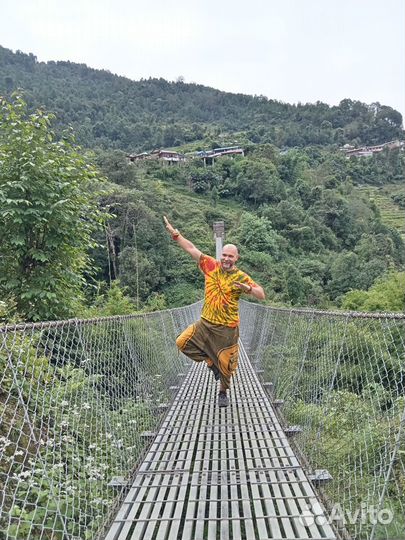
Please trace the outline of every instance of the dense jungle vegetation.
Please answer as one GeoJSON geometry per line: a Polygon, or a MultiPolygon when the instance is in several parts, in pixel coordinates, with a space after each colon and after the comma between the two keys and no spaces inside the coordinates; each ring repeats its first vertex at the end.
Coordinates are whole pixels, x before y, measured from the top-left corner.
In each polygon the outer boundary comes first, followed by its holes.
{"type": "Polygon", "coordinates": [[[162,215],[166,213],[176,226],[201,249],[213,253],[212,222],[225,220],[228,241],[237,243],[241,250],[240,266],[265,287],[269,304],[382,310],[403,309],[404,253],[400,213],[394,222],[388,220],[377,194],[383,188],[395,210],[403,207],[404,151],[386,150],[369,158],[346,158],[340,147],[344,144],[368,144],[403,138],[401,114],[387,106],[343,100],[336,108],[323,104],[290,105],[258,96],[235,95],[194,84],[153,79],[136,82],[70,62],[38,62],[34,55],[0,48],[1,146],[2,255],[0,287],[5,319],[15,312],[25,319],[58,318],[74,314],[115,313],[183,305],[201,298],[202,282],[193,262],[172,243],[163,226],[162,215]],[[239,144],[245,149],[245,157],[219,158],[212,167],[190,157],[181,167],[166,166],[157,160],[130,164],[127,153],[158,147],[172,147],[191,156],[196,150],[239,144]],[[386,285],[393,291],[389,295],[372,292],[386,285]]]}

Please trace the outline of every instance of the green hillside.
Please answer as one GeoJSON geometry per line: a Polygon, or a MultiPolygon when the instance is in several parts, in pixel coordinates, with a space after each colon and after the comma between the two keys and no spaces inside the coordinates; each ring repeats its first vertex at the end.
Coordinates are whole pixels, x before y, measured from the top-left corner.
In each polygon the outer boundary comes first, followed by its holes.
{"type": "Polygon", "coordinates": [[[402,184],[402,187],[395,183],[377,187],[375,186],[358,186],[357,190],[363,195],[366,195],[370,201],[375,203],[380,212],[382,222],[394,229],[398,230],[403,240],[405,240],[405,208],[396,202],[395,199],[402,200],[405,198],[405,191],[402,184]],[[399,198],[402,193],[403,199],[399,198]]]}
{"type": "Polygon", "coordinates": [[[245,139],[253,143],[271,143],[278,147],[302,147],[315,144],[321,145],[366,144],[380,143],[403,137],[401,114],[390,107],[378,103],[366,104],[346,98],[336,107],[321,103],[293,105],[264,97],[227,93],[201,85],[155,79],[133,81],[106,71],[92,69],[83,64],[61,61],[38,62],[34,55],[0,47],[0,95],[8,96],[20,87],[31,108],[42,107],[56,114],[58,127],[71,125],[80,144],[87,147],[116,148],[128,151],[149,150],[155,148],[176,146],[206,138],[213,147],[221,145],[221,136],[243,132],[245,139]]]}
{"type": "MultiPolygon", "coordinates": [[[[395,230],[385,224],[375,204],[366,197],[357,197],[358,188],[354,181],[368,172],[371,182],[378,182],[381,162],[347,160],[341,153],[311,148],[283,153],[268,145],[252,147],[245,157],[221,158],[212,166],[204,167],[200,161],[190,161],[181,166],[166,166],[156,161],[131,163],[119,152],[99,152],[96,160],[107,177],[116,179],[112,194],[108,198],[109,207],[116,217],[109,223],[116,253],[112,273],[141,303],[149,301],[151,292],[169,305],[179,305],[202,298],[202,282],[193,262],[171,242],[162,229],[161,216],[166,213],[176,226],[203,251],[214,252],[212,225],[215,220],[225,220],[228,241],[236,243],[241,249],[241,266],[265,287],[270,304],[330,307],[339,305],[344,294],[354,288],[366,290],[381,276],[393,268],[403,269],[405,254],[400,236],[395,230]],[[130,224],[136,226],[129,233],[130,224]]],[[[100,280],[108,276],[105,256],[99,253],[100,280]]],[[[390,169],[387,162],[384,169],[394,177],[398,171],[390,169]]]]}
{"type": "Polygon", "coordinates": [[[204,252],[214,253],[212,223],[218,219],[226,222],[227,240],[240,246],[242,268],[266,289],[267,302],[276,305],[340,307],[348,290],[367,290],[389,273],[404,270],[405,257],[399,213],[392,223],[389,212],[403,204],[405,154],[401,148],[387,149],[368,158],[347,158],[341,149],[342,143],[363,144],[403,137],[400,114],[388,107],[344,100],[336,108],[320,103],[295,106],[260,97],[231,94],[198,85],[166,82],[162,79],[137,82],[69,62],[39,62],[31,55],[0,48],[0,90],[4,95],[0,117],[0,152],[3,166],[0,170],[1,217],[0,300],[21,318],[51,318],[101,312],[109,302],[110,313],[184,305],[202,297],[203,282],[194,263],[173,243],[163,227],[162,216],[166,214],[178,228],[204,252]],[[189,153],[187,163],[171,167],[158,159],[131,164],[127,153],[164,147],[189,153]],[[217,158],[212,166],[192,157],[197,150],[240,144],[246,155],[217,158]],[[27,107],[15,97],[17,87],[27,102],[27,107]],[[105,177],[101,194],[96,178],[105,177]],[[33,112],[42,104],[46,112],[33,112]],[[71,132],[82,145],[77,147],[71,132]]]}

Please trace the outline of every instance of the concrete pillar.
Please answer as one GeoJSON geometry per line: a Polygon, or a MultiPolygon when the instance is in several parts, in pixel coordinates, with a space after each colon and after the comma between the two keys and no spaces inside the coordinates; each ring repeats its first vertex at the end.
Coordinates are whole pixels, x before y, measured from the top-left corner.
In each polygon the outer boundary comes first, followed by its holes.
{"type": "Polygon", "coordinates": [[[216,243],[216,259],[219,260],[221,256],[223,247],[223,243],[225,235],[225,228],[224,221],[216,221],[218,222],[214,222],[213,226],[214,236],[216,243]]]}

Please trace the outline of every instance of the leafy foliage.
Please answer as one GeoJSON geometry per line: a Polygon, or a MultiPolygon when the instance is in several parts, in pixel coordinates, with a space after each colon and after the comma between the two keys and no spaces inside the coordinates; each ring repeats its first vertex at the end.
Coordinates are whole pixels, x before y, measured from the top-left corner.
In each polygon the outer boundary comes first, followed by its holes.
{"type": "Polygon", "coordinates": [[[362,290],[352,290],[345,294],[342,301],[342,307],[345,309],[359,311],[378,311],[382,312],[401,311],[405,310],[405,272],[392,272],[385,276],[381,277],[372,285],[370,289],[366,291],[362,290]]]}
{"type": "Polygon", "coordinates": [[[101,177],[97,171],[77,150],[67,138],[56,140],[50,126],[52,117],[40,111],[28,116],[24,101],[17,96],[10,102],[2,100],[0,104],[0,233],[2,240],[0,251],[0,291],[6,297],[14,297],[20,314],[26,319],[41,320],[65,317],[74,314],[84,281],[83,272],[89,265],[88,249],[93,245],[92,235],[102,218],[102,213],[97,209],[95,188],[101,177]]]}

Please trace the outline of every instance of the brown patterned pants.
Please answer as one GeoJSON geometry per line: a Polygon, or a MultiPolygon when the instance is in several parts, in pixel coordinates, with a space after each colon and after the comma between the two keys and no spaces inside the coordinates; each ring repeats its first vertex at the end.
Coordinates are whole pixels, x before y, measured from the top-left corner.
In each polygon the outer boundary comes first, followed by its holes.
{"type": "Polygon", "coordinates": [[[237,368],[238,364],[238,347],[239,327],[232,328],[227,326],[214,324],[209,322],[204,319],[200,319],[197,323],[192,324],[181,333],[176,340],[176,344],[180,351],[193,360],[197,362],[205,361],[208,366],[216,365],[220,372],[220,380],[223,387],[229,390],[231,379],[237,368]]]}

